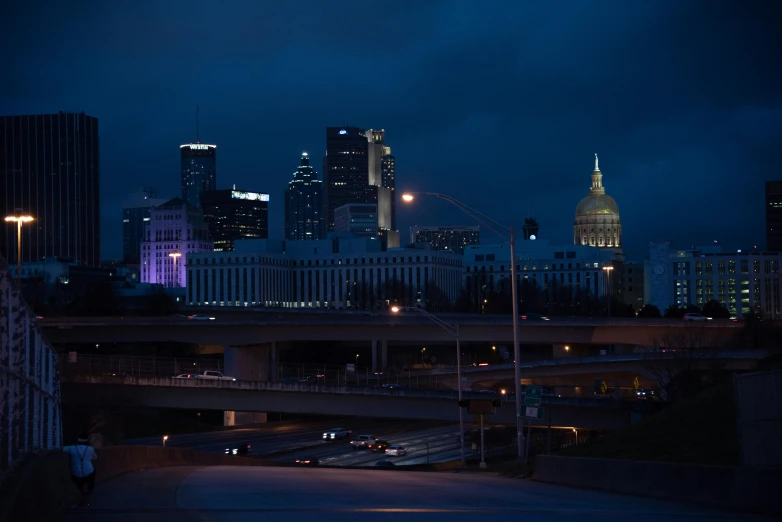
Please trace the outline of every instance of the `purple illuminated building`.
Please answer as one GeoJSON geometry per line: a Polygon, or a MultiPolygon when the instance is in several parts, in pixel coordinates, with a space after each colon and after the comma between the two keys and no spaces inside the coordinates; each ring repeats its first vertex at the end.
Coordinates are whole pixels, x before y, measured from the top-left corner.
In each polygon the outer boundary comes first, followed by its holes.
{"type": "Polygon", "coordinates": [[[169,288],[185,287],[185,266],[188,253],[213,252],[213,244],[209,237],[208,226],[200,209],[193,207],[180,198],[174,198],[150,211],[150,220],[145,232],[145,240],[141,244],[141,282],[159,284],[169,288]]]}

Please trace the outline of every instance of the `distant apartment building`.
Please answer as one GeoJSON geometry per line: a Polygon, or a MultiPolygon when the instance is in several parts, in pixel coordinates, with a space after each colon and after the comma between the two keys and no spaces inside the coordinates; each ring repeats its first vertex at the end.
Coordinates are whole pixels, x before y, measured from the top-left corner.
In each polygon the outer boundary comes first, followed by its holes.
{"type": "Polygon", "coordinates": [[[212,252],[213,244],[209,238],[208,226],[200,209],[193,207],[180,198],[175,198],[151,210],[149,223],[145,232],[145,238],[141,246],[141,283],[160,284],[167,288],[182,288],[186,282],[185,272],[188,254],[200,252],[212,252]]]}
{"type": "Polygon", "coordinates": [[[378,214],[377,205],[365,204],[347,204],[335,209],[334,216],[335,221],[334,232],[339,233],[348,234],[358,237],[378,237],[378,214]]]}
{"type": "Polygon", "coordinates": [[[141,244],[145,237],[145,231],[150,219],[150,213],[151,209],[166,202],[166,200],[158,197],[155,187],[145,187],[141,190],[130,194],[123,207],[123,262],[127,264],[139,265],[141,258],[141,244]]]}
{"type": "Polygon", "coordinates": [[[644,262],[630,262],[626,261],[622,264],[621,271],[621,279],[619,283],[621,287],[622,302],[630,306],[637,312],[644,306],[644,262]]]}
{"type": "Polygon", "coordinates": [[[735,317],[740,317],[751,310],[761,312],[767,319],[780,320],[780,304],[782,297],[780,286],[780,265],[782,253],[776,252],[747,251],[725,252],[718,246],[697,247],[693,249],[672,249],[668,243],[650,244],[648,257],[644,269],[646,302],[658,307],[661,312],[670,306],[702,305],[711,300],[717,300],[735,317]]]}
{"type": "Polygon", "coordinates": [[[782,252],[782,181],[767,181],[765,184],[765,209],[766,231],[766,251],[771,252],[782,252]]]}
{"type": "Polygon", "coordinates": [[[411,235],[411,243],[422,242],[427,243],[434,250],[448,250],[453,251],[459,254],[463,254],[466,246],[480,243],[480,232],[478,226],[414,226],[411,235]]]}
{"type": "Polygon", "coordinates": [[[209,229],[210,237],[213,242],[215,251],[233,251],[235,240],[244,239],[264,239],[268,237],[268,216],[269,194],[236,190],[234,185],[234,189],[216,190],[202,192],[200,198],[203,214],[209,229]]]}
{"type": "MultiPolygon", "coordinates": [[[[98,119],[81,113],[61,113],[0,117],[0,211],[4,217],[32,217],[22,225],[22,262],[35,262],[54,257],[70,259],[77,264],[93,267],[100,265],[100,160],[98,119]]],[[[4,222],[0,229],[0,255],[9,260],[17,260],[17,227],[4,222]]]]}
{"type": "MultiPolygon", "coordinates": [[[[617,275],[621,273],[623,258],[620,254],[596,247],[583,245],[552,245],[546,240],[523,240],[516,243],[516,275],[519,286],[525,281],[544,291],[552,291],[556,289],[570,289],[574,294],[579,293],[596,297],[612,296],[616,299],[622,300],[622,288],[617,275]]],[[[504,284],[509,284],[511,279],[509,246],[506,242],[500,244],[470,245],[465,248],[463,259],[464,269],[463,275],[466,288],[485,294],[499,292],[504,284]]]]}
{"type": "Polygon", "coordinates": [[[426,304],[428,299],[440,299],[450,303],[458,298],[461,282],[461,257],[455,253],[403,248],[382,250],[381,240],[366,238],[341,238],[317,241],[237,241],[235,252],[192,253],[187,258],[187,303],[195,305],[222,306],[266,306],[300,308],[325,308],[375,310],[394,304],[426,304]]]}

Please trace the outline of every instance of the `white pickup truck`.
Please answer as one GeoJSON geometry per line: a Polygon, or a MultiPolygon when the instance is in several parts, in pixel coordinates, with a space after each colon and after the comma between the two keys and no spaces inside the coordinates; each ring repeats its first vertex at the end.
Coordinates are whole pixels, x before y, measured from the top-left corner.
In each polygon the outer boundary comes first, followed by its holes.
{"type": "Polygon", "coordinates": [[[208,370],[200,374],[193,373],[189,374],[180,374],[174,378],[198,379],[221,380],[236,381],[236,378],[223,375],[220,371],[212,371],[208,370]]]}
{"type": "Polygon", "coordinates": [[[362,449],[369,449],[369,444],[375,441],[376,437],[373,435],[360,435],[349,442],[353,450],[362,449]]]}

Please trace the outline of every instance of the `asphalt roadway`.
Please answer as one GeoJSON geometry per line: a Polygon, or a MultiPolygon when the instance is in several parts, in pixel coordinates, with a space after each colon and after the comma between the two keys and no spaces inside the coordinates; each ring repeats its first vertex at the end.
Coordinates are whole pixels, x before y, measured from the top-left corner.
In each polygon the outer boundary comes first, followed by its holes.
{"type": "Polygon", "coordinates": [[[351,521],[427,521],[457,522],[468,521],[517,522],[523,518],[538,522],[556,521],[601,522],[616,520],[639,522],[656,522],[662,520],[693,521],[739,521],[754,518],[740,514],[719,512],[688,505],[542,484],[526,480],[503,478],[487,473],[435,473],[375,470],[300,468],[242,467],[221,466],[217,467],[173,467],[142,471],[121,476],[97,486],[89,506],[67,510],[61,520],[65,522],[89,521],[122,522],[180,522],[189,521],[230,522],[351,521]]]}
{"type": "MultiPolygon", "coordinates": [[[[238,448],[240,444],[250,444],[249,457],[260,457],[275,455],[278,461],[291,461],[299,456],[317,455],[325,465],[374,465],[383,455],[362,451],[352,451],[347,440],[326,441],[321,438],[326,430],[339,427],[352,430],[354,436],[369,434],[390,442],[410,446],[408,456],[396,459],[405,464],[426,463],[426,443],[430,444],[430,462],[441,462],[458,458],[459,454],[457,441],[458,427],[452,424],[432,421],[415,421],[348,417],[322,420],[304,420],[271,422],[261,425],[217,431],[175,435],[169,435],[168,446],[225,454],[226,449],[238,448]]],[[[161,445],[160,437],[125,440],[126,445],[161,445]]]]}

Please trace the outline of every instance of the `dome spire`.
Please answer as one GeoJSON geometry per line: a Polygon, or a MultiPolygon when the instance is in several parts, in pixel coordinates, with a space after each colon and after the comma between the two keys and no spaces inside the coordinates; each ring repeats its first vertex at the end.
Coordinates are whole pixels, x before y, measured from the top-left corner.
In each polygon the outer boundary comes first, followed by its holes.
{"type": "Polygon", "coordinates": [[[590,193],[599,195],[601,194],[605,194],[605,190],[602,184],[602,174],[599,169],[598,162],[598,156],[595,152],[595,167],[591,177],[592,179],[592,184],[590,189],[590,193]]]}

